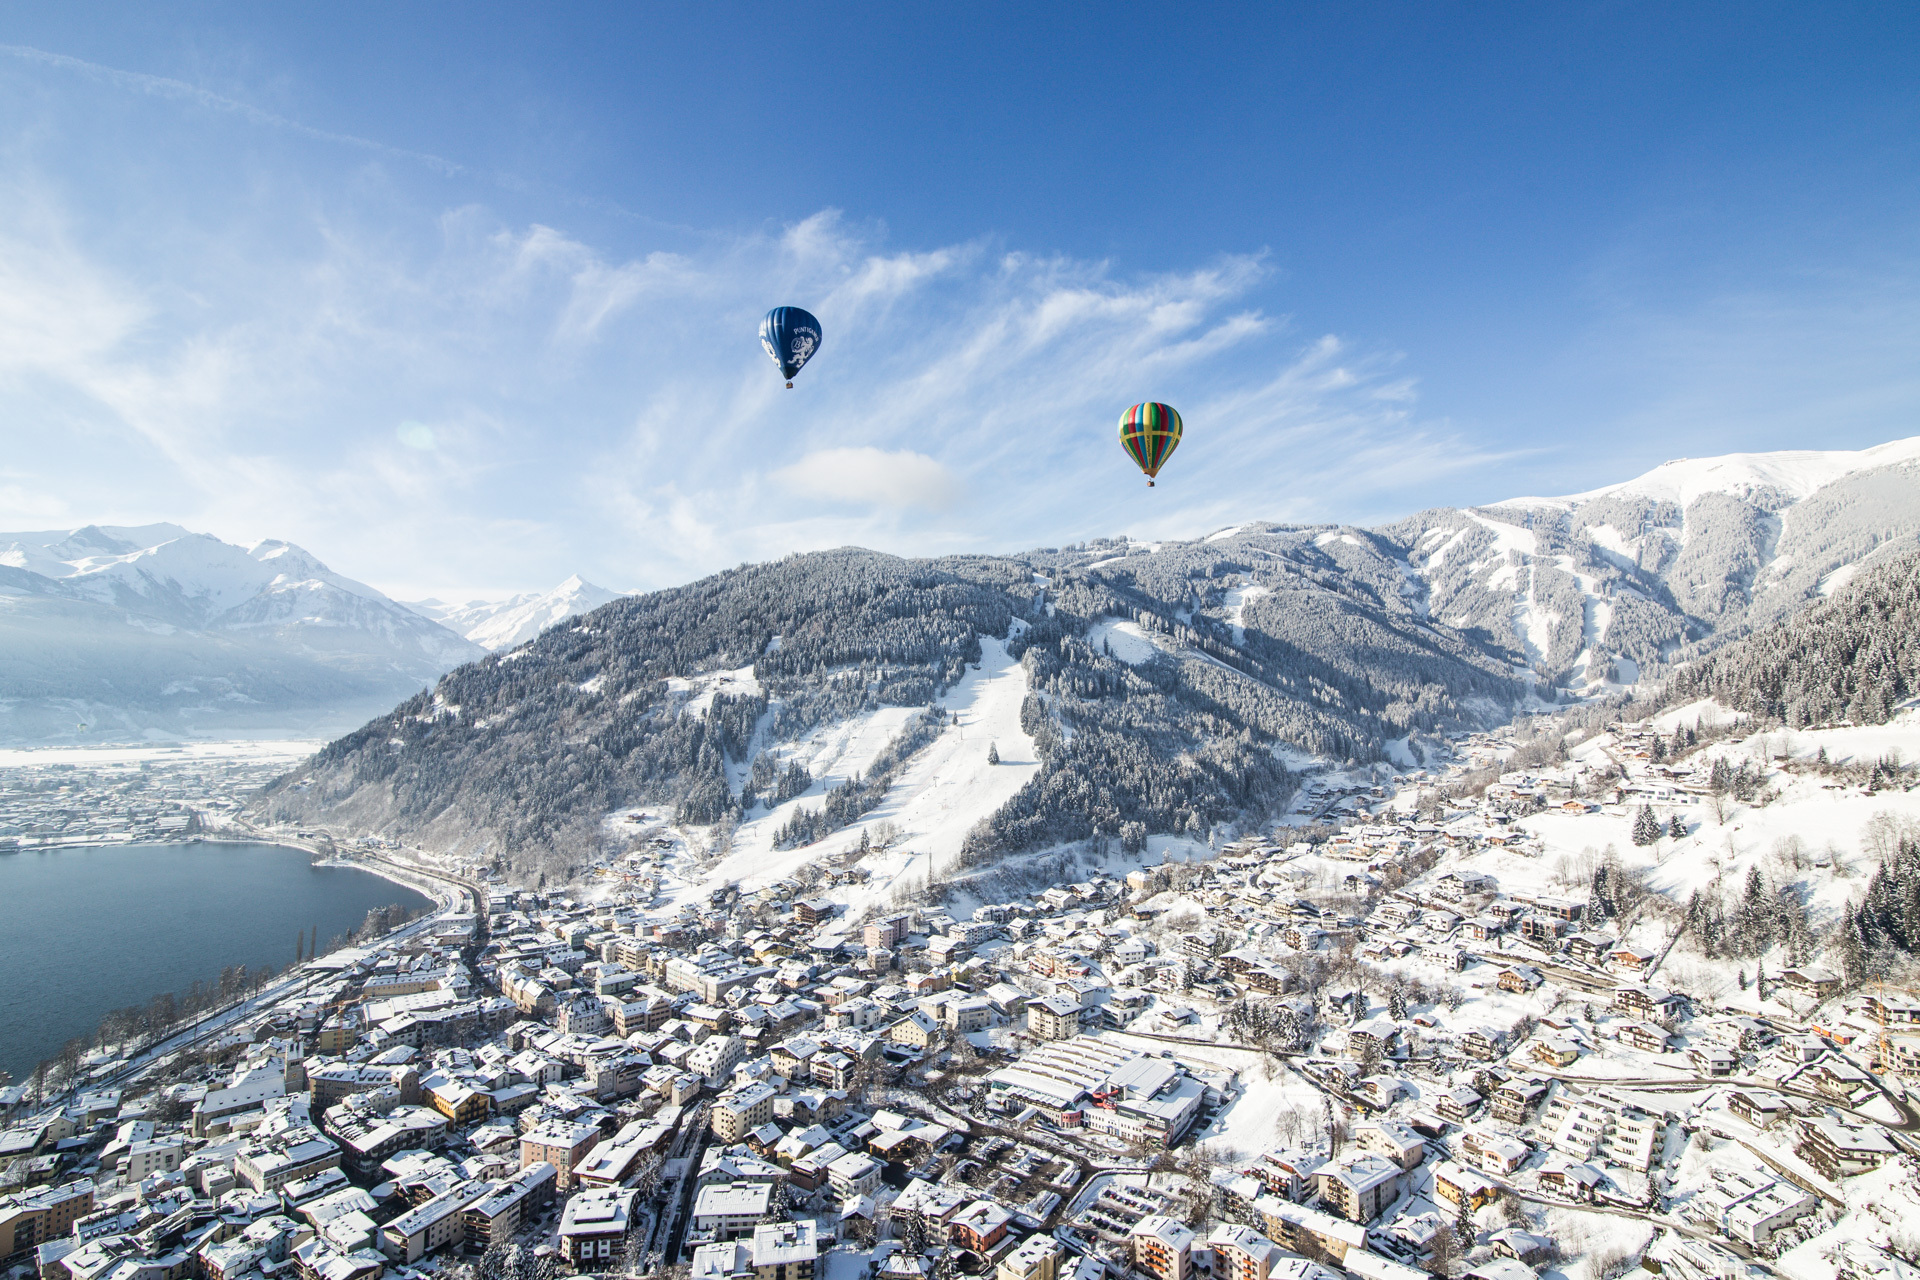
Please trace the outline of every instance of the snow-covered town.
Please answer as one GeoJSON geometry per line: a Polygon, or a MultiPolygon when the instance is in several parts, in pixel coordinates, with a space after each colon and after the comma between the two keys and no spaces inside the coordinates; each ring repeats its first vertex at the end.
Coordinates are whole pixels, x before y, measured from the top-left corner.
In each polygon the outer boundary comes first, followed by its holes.
{"type": "MultiPolygon", "coordinates": [[[[1427,763],[1310,770],[1290,821],[1248,838],[1154,839],[1137,854],[1105,845],[1034,863],[1051,881],[995,902],[1017,866],[928,887],[910,872],[940,832],[909,817],[926,793],[1004,785],[1019,763],[960,766],[795,857],[636,810],[610,816],[629,846],[565,892],[510,890],[485,871],[396,847],[367,853],[441,882],[454,906],[370,944],[320,955],[229,1010],[154,1045],[101,1047],[60,1091],[37,1081],[5,1088],[0,1255],[48,1280],[368,1280],[536,1269],[796,1280],[933,1277],[1362,1280],[1612,1280],[1629,1272],[1705,1280],[1907,1274],[1920,1218],[1920,1121],[1904,1082],[1920,1065],[1920,995],[1873,981],[1824,937],[1920,813],[1912,710],[1881,726],[1748,734],[1737,718],[1706,702],[1643,721],[1549,735],[1536,724],[1434,744],[1427,763]]],[[[859,744],[845,735],[817,748],[852,769],[859,744]]],[[[971,708],[993,714],[991,669],[971,708]]]]}

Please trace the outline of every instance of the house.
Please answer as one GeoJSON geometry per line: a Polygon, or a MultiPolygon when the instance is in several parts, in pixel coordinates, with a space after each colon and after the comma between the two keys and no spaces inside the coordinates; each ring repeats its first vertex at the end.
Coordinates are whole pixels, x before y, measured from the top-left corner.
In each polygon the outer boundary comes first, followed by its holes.
{"type": "Polygon", "coordinates": [[[947,1222],[947,1239],[950,1244],[985,1254],[992,1253],[1007,1236],[1012,1223],[1012,1213],[992,1200],[978,1199],[968,1204],[947,1222]]]}
{"type": "Polygon", "coordinates": [[[1608,954],[1607,961],[1615,968],[1630,974],[1644,972],[1656,958],[1656,953],[1648,948],[1623,944],[1615,946],[1608,954]]]}
{"type": "Polygon", "coordinates": [[[1572,1162],[1563,1155],[1550,1155],[1541,1168],[1539,1179],[1541,1188],[1569,1200],[1581,1202],[1591,1201],[1596,1190],[1607,1182],[1600,1170],[1589,1164],[1572,1162]]]}
{"type": "Polygon", "coordinates": [[[923,1010],[917,1010],[888,1027],[888,1037],[893,1043],[920,1049],[925,1049],[936,1043],[939,1037],[939,1024],[923,1010]]]}
{"type": "Polygon", "coordinates": [[[1456,1207],[1465,1202],[1470,1209],[1477,1210],[1493,1199],[1498,1189],[1495,1184],[1473,1170],[1455,1162],[1447,1161],[1435,1167],[1433,1189],[1434,1196],[1439,1200],[1456,1207]]]}
{"type": "Polygon", "coordinates": [[[1689,1048],[1687,1052],[1688,1059],[1698,1074],[1705,1076],[1726,1076],[1732,1074],[1737,1064],[1736,1055],[1724,1045],[1709,1042],[1689,1048]]]}
{"type": "Polygon", "coordinates": [[[1767,1128],[1779,1120],[1794,1115],[1793,1110],[1786,1098],[1775,1092],[1759,1089],[1736,1089],[1728,1097],[1728,1111],[1757,1128],[1767,1128]]]}
{"type": "Polygon", "coordinates": [[[1522,1165],[1531,1153],[1531,1149],[1525,1142],[1510,1136],[1486,1130],[1469,1130],[1460,1135],[1458,1146],[1461,1157],[1482,1171],[1502,1176],[1511,1173],[1522,1165]]]}
{"type": "Polygon", "coordinates": [[[1358,1023],[1348,1029],[1348,1053],[1355,1057],[1390,1056],[1400,1034],[1398,1026],[1392,1019],[1384,1017],[1374,1017],[1358,1023]]]}
{"type": "Polygon", "coordinates": [[[1572,1064],[1581,1056],[1581,1049],[1571,1041],[1564,1038],[1549,1036],[1534,1041],[1530,1049],[1530,1056],[1536,1061],[1553,1068],[1563,1068],[1572,1064]]]}
{"type": "Polygon", "coordinates": [[[1779,985],[1790,991],[1823,999],[1837,992],[1842,984],[1840,976],[1820,966],[1806,965],[1783,970],[1778,979],[1779,985]]]}
{"type": "Polygon", "coordinates": [[[1518,994],[1525,994],[1539,987],[1544,979],[1538,970],[1530,966],[1516,965],[1502,970],[1495,981],[1500,990],[1518,994]]]}
{"type": "Polygon", "coordinates": [[[1612,937],[1598,932],[1587,931],[1573,934],[1566,940],[1566,952],[1571,958],[1585,963],[1598,964],[1604,961],[1611,953],[1617,942],[1612,937]]]}
{"type": "Polygon", "coordinates": [[[1494,1060],[1502,1055],[1504,1038],[1498,1032],[1477,1029],[1464,1034],[1459,1043],[1460,1050],[1469,1057],[1484,1061],[1494,1060]]]}
{"type": "Polygon", "coordinates": [[[1556,1248],[1555,1242],[1550,1238],[1532,1233],[1516,1227],[1508,1227],[1493,1233],[1489,1239],[1489,1245],[1496,1256],[1511,1259],[1531,1267],[1550,1261],[1556,1248]]]}
{"type": "Polygon", "coordinates": [[[1495,1119],[1516,1125],[1525,1124],[1531,1111],[1543,1101],[1549,1092],[1549,1086],[1543,1082],[1517,1077],[1499,1085],[1493,1096],[1491,1112],[1495,1119]]]}
{"type": "Polygon", "coordinates": [[[1611,1008],[1635,1018],[1653,1019],[1671,1016],[1678,1013],[1685,998],[1659,989],[1637,984],[1623,984],[1614,990],[1611,1008]]]}
{"type": "Polygon", "coordinates": [[[1468,1086],[1460,1085],[1441,1092],[1434,1098],[1434,1109],[1442,1118],[1455,1123],[1464,1123],[1483,1101],[1482,1095],[1468,1086]]]}
{"type": "Polygon", "coordinates": [[[1880,1126],[1872,1124],[1857,1126],[1824,1117],[1805,1117],[1800,1120],[1801,1140],[1794,1150],[1825,1177],[1834,1182],[1877,1168],[1898,1151],[1892,1140],[1880,1126]]]}
{"type": "Polygon", "coordinates": [[[1663,1029],[1645,1022],[1630,1021],[1622,1024],[1615,1029],[1616,1038],[1627,1045],[1644,1052],[1660,1054],[1666,1052],[1670,1038],[1669,1034],[1663,1029]]]}

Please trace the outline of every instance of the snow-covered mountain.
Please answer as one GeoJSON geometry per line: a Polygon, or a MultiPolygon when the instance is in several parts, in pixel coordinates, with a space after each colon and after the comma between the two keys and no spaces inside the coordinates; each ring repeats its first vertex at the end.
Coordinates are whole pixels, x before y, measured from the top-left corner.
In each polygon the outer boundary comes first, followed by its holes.
{"type": "Polygon", "coordinates": [[[244,548],[169,523],[134,527],[90,526],[75,530],[0,535],[0,739],[94,741],[184,735],[333,734],[360,722],[485,652],[453,631],[340,574],[294,544],[269,539],[244,548]]]}
{"type": "Polygon", "coordinates": [[[1795,451],[1672,461],[1633,479],[1561,498],[1519,498],[1484,508],[1431,510],[1374,532],[1396,547],[1409,588],[1434,618],[1515,644],[1535,674],[1557,683],[1594,684],[1611,675],[1632,681],[1644,667],[1664,664],[1775,621],[1815,596],[1829,594],[1861,567],[1912,549],[1920,539],[1920,436],[1859,451],[1795,451]]]}
{"type": "Polygon", "coordinates": [[[407,603],[407,607],[459,633],[472,642],[492,651],[511,649],[532,639],[549,627],[620,598],[621,594],[592,584],[575,575],[545,593],[524,593],[499,601],[476,600],[461,604],[448,604],[432,598],[407,603]]]}

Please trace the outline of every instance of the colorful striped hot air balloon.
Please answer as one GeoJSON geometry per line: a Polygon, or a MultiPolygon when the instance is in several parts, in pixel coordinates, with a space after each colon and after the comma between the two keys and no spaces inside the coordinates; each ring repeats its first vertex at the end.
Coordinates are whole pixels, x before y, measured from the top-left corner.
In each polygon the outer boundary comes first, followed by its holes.
{"type": "Polygon", "coordinates": [[[1149,487],[1153,486],[1154,478],[1178,445],[1182,436],[1183,425],[1179,413],[1170,406],[1155,401],[1132,406],[1122,417],[1119,426],[1120,444],[1148,478],[1149,487]]]}

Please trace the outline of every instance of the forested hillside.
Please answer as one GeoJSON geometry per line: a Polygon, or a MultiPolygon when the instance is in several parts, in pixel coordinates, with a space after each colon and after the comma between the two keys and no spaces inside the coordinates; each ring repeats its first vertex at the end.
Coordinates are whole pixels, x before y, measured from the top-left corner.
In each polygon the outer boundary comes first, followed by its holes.
{"type": "Polygon", "coordinates": [[[1883,724],[1900,704],[1920,693],[1920,555],[1909,555],[1861,572],[1850,585],[1769,630],[1732,645],[1677,673],[1669,687],[1670,700],[1712,696],[1735,708],[1794,727],[1829,724],[1845,719],[1860,724],[1883,724]]]}
{"type": "MultiPolygon", "coordinates": [[[[1041,751],[1041,773],[974,841],[982,854],[1099,834],[1203,829],[1222,820],[1263,818],[1293,790],[1276,748],[1374,760],[1387,740],[1500,717],[1523,692],[1502,651],[1421,619],[1390,585],[1343,572],[1303,531],[1274,529],[1261,547],[1209,545],[1129,557],[1125,543],[1022,555],[912,561],[855,549],[820,553],[729,571],[686,587],[615,601],[516,650],[459,668],[426,693],[324,749],[306,768],[271,787],[259,806],[268,819],[394,834],[435,847],[501,854],[526,865],[585,861],[606,812],[629,805],[666,804],[687,824],[722,822],[808,785],[773,768],[767,749],[818,726],[885,705],[928,706],[981,656],[981,637],[1007,638],[1034,691],[1024,718],[1041,751]],[[1100,620],[1125,619],[1161,643],[1151,660],[1126,662],[1087,641],[1100,620]],[[1220,617],[1221,599],[1255,576],[1268,586],[1236,625],[1220,617]],[[690,699],[688,682],[738,670],[737,691],[690,699]]],[[[866,781],[791,838],[818,837],[872,798],[866,781]]],[[[904,738],[891,769],[926,736],[904,738]]]]}

